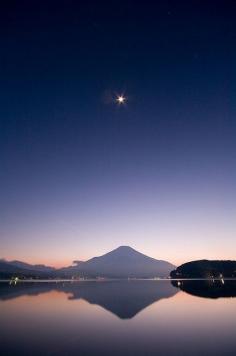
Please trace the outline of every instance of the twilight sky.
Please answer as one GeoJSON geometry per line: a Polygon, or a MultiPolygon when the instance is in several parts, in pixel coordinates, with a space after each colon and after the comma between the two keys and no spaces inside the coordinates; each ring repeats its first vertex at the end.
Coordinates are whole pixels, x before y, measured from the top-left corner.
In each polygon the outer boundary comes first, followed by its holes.
{"type": "Polygon", "coordinates": [[[68,1],[11,1],[1,8],[0,15],[0,168],[0,258],[16,259],[59,266],[71,264],[73,260],[85,260],[96,255],[100,255],[120,245],[129,245],[150,256],[177,264],[194,259],[236,259],[236,252],[236,81],[236,2],[227,0],[183,1],[68,1]],[[115,96],[122,93],[127,97],[126,105],[116,105],[115,96]]]}

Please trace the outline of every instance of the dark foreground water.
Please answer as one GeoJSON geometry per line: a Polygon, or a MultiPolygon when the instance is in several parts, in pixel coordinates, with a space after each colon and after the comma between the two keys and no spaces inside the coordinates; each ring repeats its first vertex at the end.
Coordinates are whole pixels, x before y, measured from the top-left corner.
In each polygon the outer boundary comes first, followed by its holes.
{"type": "Polygon", "coordinates": [[[47,283],[19,283],[15,286],[0,282],[0,354],[5,356],[15,355],[124,355],[236,355],[236,281],[217,281],[213,282],[199,281],[172,282],[168,281],[101,281],[103,282],[47,283]]]}

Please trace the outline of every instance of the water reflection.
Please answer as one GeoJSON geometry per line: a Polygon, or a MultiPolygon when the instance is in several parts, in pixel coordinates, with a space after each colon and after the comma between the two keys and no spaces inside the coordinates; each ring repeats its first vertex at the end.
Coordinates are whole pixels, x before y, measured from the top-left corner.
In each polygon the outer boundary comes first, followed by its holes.
{"type": "MultiPolygon", "coordinates": [[[[50,283],[16,283],[18,285],[0,284],[0,354],[6,356],[40,356],[45,355],[54,356],[99,356],[147,356],[179,356],[197,356],[201,355],[214,356],[234,356],[236,352],[235,332],[236,328],[236,298],[220,298],[216,299],[195,297],[172,285],[170,281],[113,281],[108,282],[50,283]]],[[[185,288],[188,281],[184,281],[180,288],[185,288]]],[[[192,281],[188,286],[195,283],[199,281],[192,281]]]]}
{"type": "Polygon", "coordinates": [[[15,285],[11,285],[0,283],[0,300],[7,300],[16,298],[25,295],[29,295],[34,296],[54,290],[68,294],[68,300],[74,300],[83,299],[92,304],[98,305],[111,312],[122,319],[131,319],[142,310],[153,303],[158,301],[164,298],[168,298],[173,296],[179,291],[167,281],[162,281],[159,283],[155,281],[105,281],[101,282],[73,282],[57,283],[53,282],[37,283],[19,283],[15,285]]]}
{"type": "Polygon", "coordinates": [[[236,280],[225,280],[221,279],[219,280],[190,280],[172,281],[172,285],[176,287],[189,294],[200,297],[210,298],[214,299],[224,297],[236,297],[236,280]]]}

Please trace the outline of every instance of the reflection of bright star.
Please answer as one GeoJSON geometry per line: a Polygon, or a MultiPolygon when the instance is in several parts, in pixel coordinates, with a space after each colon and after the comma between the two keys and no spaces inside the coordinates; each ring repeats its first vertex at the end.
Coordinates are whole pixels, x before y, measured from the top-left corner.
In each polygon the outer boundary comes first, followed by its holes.
{"type": "Polygon", "coordinates": [[[122,95],[118,95],[120,96],[117,96],[116,100],[118,103],[119,104],[124,104],[126,100],[126,98],[122,95]]]}

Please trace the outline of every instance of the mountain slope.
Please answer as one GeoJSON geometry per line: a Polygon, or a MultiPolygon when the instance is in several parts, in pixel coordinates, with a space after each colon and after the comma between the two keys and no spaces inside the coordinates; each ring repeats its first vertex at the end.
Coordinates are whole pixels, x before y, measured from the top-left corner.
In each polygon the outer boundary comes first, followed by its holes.
{"type": "Polygon", "coordinates": [[[168,276],[175,266],[165,261],[155,259],[147,256],[139,252],[128,246],[121,246],[116,249],[99,257],[95,257],[81,264],[63,270],[68,272],[72,272],[76,274],[88,275],[92,277],[101,276],[101,277],[120,278],[126,278],[131,277],[136,278],[161,277],[168,276]]]}

